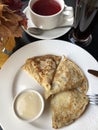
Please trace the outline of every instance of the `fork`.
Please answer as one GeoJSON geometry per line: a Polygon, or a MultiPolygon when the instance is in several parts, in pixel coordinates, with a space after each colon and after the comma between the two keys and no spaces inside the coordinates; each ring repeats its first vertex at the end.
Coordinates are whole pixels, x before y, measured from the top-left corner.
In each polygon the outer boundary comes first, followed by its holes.
{"type": "Polygon", "coordinates": [[[94,95],[89,94],[86,96],[88,96],[90,103],[90,104],[97,105],[98,105],[98,94],[92,94],[94,95]]]}

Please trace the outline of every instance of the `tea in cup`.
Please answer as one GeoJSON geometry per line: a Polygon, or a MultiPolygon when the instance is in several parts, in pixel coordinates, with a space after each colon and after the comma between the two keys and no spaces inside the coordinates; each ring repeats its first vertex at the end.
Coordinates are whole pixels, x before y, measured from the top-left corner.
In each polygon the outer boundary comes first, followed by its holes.
{"type": "Polygon", "coordinates": [[[30,14],[32,21],[35,25],[35,26],[44,30],[52,29],[56,27],[61,26],[64,22],[64,18],[66,18],[66,19],[70,17],[73,17],[73,8],[71,7],[66,6],[64,2],[64,0],[30,0],[28,6],[30,13],[30,14]],[[69,15],[68,13],[69,10],[69,15]]]}

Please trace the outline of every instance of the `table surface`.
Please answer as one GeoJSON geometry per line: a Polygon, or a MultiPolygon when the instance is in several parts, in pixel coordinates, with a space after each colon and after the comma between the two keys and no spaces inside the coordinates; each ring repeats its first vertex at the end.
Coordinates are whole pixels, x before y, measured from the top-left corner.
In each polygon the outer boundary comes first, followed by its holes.
{"type": "MultiPolygon", "coordinates": [[[[91,44],[88,46],[83,48],[86,50],[98,61],[98,23],[97,23],[93,30],[92,34],[93,38],[91,44]]],[[[39,39],[34,38],[28,35],[27,33],[23,32],[23,34],[22,38],[17,38],[16,41],[16,46],[14,50],[14,52],[18,49],[27,44],[30,44],[32,42],[39,40],[39,39]]],[[[75,7],[75,1],[77,0],[65,0],[65,3],[69,6],[75,7]]],[[[55,39],[57,39],[66,41],[70,41],[68,39],[68,35],[70,31],[69,32],[62,36],[58,38],[55,39]]],[[[28,4],[28,0],[22,0],[24,4],[24,8],[23,6],[24,9],[28,4]]],[[[2,130],[1,127],[0,130],[2,130]]]]}

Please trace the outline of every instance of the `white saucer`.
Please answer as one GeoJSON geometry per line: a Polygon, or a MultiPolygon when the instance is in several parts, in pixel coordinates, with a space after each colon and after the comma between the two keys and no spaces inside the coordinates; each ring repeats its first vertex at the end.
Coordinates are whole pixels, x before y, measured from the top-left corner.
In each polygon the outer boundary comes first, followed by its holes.
{"type": "MultiPolygon", "coordinates": [[[[66,27],[64,28],[59,28],[46,31],[45,31],[40,35],[35,35],[28,32],[28,30],[27,30],[24,28],[23,28],[26,33],[33,37],[40,39],[52,39],[57,38],[67,33],[71,28],[72,27],[66,27]]],[[[31,20],[29,11],[28,7],[26,7],[23,12],[24,12],[24,13],[26,16],[28,20],[27,25],[27,27],[35,27],[34,23],[32,23],[32,20],[31,20]]],[[[64,25],[67,24],[65,25],[72,24],[73,24],[73,17],[69,20],[65,20],[64,25]]]]}

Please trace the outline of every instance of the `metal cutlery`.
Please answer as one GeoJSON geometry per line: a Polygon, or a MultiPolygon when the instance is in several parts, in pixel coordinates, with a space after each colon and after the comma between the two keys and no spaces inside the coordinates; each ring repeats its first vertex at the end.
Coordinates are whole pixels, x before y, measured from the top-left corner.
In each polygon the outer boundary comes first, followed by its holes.
{"type": "Polygon", "coordinates": [[[93,75],[97,77],[98,77],[98,71],[97,70],[89,69],[88,68],[88,72],[93,75]]]}
{"type": "MultiPolygon", "coordinates": [[[[46,31],[50,31],[48,30],[44,30],[40,28],[34,27],[29,27],[28,30],[31,34],[40,35],[44,32],[46,31]]],[[[65,28],[72,27],[74,26],[72,25],[62,25],[64,26],[59,26],[49,30],[52,30],[58,28],[63,28],[67,27],[65,28]]]]}
{"type": "Polygon", "coordinates": [[[89,94],[86,96],[88,96],[90,103],[90,104],[94,105],[98,105],[98,94],[92,94],[94,95],[89,94]]]}

